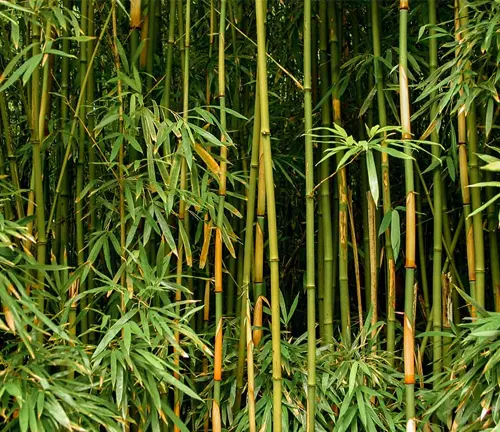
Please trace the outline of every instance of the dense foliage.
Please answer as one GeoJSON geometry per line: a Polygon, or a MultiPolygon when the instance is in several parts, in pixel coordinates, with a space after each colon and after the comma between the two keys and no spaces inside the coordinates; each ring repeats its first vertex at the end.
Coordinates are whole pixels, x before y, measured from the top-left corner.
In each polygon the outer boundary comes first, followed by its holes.
{"type": "Polygon", "coordinates": [[[459,431],[500,430],[500,263],[498,243],[500,150],[498,130],[500,65],[500,2],[496,0],[359,0],[355,1],[127,0],[0,0],[0,418],[3,431],[358,431],[459,431]]]}

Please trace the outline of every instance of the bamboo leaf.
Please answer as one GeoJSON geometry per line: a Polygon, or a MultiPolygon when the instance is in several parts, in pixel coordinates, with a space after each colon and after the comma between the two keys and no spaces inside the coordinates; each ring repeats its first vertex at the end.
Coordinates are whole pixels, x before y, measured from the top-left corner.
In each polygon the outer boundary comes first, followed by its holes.
{"type": "Polygon", "coordinates": [[[189,238],[185,230],[184,226],[183,221],[179,221],[179,230],[182,242],[185,252],[187,265],[190,267],[192,266],[192,253],[189,238]]]}
{"type": "Polygon", "coordinates": [[[400,248],[400,243],[401,239],[400,232],[400,219],[399,214],[397,210],[393,210],[391,216],[391,240],[393,248],[394,254],[394,260],[397,261],[398,256],[400,248]]]}
{"type": "Polygon", "coordinates": [[[96,358],[100,353],[104,351],[108,345],[114,338],[122,329],[125,323],[129,321],[137,313],[137,309],[132,309],[125,314],[118,320],[113,325],[108,331],[96,348],[92,356],[92,359],[96,358]]]}
{"type": "Polygon", "coordinates": [[[370,191],[372,195],[375,205],[377,205],[379,197],[379,187],[378,180],[375,163],[372,151],[367,151],[366,156],[366,161],[368,176],[370,191]]]}
{"type": "Polygon", "coordinates": [[[494,103],[493,98],[489,98],[487,105],[485,120],[485,131],[486,139],[488,139],[492,128],[494,111],[494,103]]]}

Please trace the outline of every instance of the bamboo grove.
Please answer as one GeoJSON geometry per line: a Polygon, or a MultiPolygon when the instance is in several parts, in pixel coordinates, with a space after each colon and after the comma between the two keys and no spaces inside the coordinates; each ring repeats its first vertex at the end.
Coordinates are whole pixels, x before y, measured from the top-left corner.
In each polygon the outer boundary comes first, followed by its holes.
{"type": "Polygon", "coordinates": [[[494,431],[500,428],[500,292],[499,223],[500,3],[496,0],[304,0],[288,2],[273,0],[0,0],[0,422],[2,431],[359,431],[494,431]]]}

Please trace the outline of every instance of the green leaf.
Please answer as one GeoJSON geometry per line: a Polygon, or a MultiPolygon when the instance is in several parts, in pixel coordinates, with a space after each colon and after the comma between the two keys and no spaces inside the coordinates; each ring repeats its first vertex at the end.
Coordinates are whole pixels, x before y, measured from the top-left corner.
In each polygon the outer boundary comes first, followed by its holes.
{"type": "Polygon", "coordinates": [[[468,218],[472,217],[477,214],[479,213],[495,202],[496,200],[500,198],[500,193],[496,195],[484,204],[469,214],[468,218]]]}
{"type": "Polygon", "coordinates": [[[40,53],[32,57],[25,63],[26,65],[26,69],[22,77],[23,83],[25,86],[34,71],[39,65],[44,55],[40,53]]]}
{"type": "Polygon", "coordinates": [[[65,411],[58,401],[51,395],[46,403],[46,408],[49,413],[57,423],[66,428],[69,429],[71,428],[71,423],[65,411]]]}
{"type": "Polygon", "coordinates": [[[132,309],[124,315],[118,320],[115,323],[109,330],[96,348],[92,356],[92,359],[96,358],[108,345],[114,338],[122,329],[125,323],[131,319],[137,312],[137,309],[132,309]]]}
{"type": "Polygon", "coordinates": [[[486,139],[488,139],[492,128],[494,111],[494,103],[493,98],[489,98],[487,105],[486,115],[485,120],[485,131],[486,139]]]}
{"type": "Polygon", "coordinates": [[[375,95],[377,91],[377,89],[375,85],[369,93],[362,105],[359,112],[358,117],[361,117],[371,105],[372,103],[373,98],[375,95]]]}
{"type": "Polygon", "coordinates": [[[401,238],[400,237],[400,220],[399,213],[395,210],[393,210],[391,216],[391,240],[394,253],[394,260],[397,261],[398,254],[399,254],[401,238]]]}
{"type": "Polygon", "coordinates": [[[366,156],[366,161],[368,176],[370,191],[372,195],[375,205],[377,205],[379,197],[379,187],[376,169],[373,153],[371,151],[367,151],[366,156]]]}
{"type": "Polygon", "coordinates": [[[392,211],[388,211],[384,216],[381,222],[378,235],[381,236],[389,227],[391,223],[392,217],[392,211]]]}

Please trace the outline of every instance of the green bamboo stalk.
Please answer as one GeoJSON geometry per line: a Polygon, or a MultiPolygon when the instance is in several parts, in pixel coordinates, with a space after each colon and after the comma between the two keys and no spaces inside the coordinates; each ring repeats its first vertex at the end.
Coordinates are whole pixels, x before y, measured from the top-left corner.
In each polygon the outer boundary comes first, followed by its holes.
{"type": "MultiPolygon", "coordinates": [[[[334,260],[331,205],[330,183],[327,179],[330,174],[330,165],[329,158],[320,163],[320,202],[319,206],[321,209],[321,233],[323,264],[323,276],[322,280],[323,302],[323,325],[324,343],[329,346],[333,341],[333,264],[334,260]]],[[[320,42],[319,46],[320,52],[320,91],[323,98],[329,92],[328,43],[328,28],[327,5],[326,0],[321,0],[319,5],[320,23],[320,42]]],[[[327,99],[321,106],[321,121],[323,127],[329,127],[331,123],[330,103],[327,99]]],[[[326,136],[321,145],[321,150],[323,154],[329,147],[326,136]]]]}
{"type": "MultiPolygon", "coordinates": [[[[414,307],[415,303],[414,286],[416,239],[415,200],[414,184],[413,163],[412,159],[405,159],[406,218],[406,246],[405,269],[405,298],[404,321],[404,369],[406,397],[406,417],[407,431],[416,431],[414,388],[415,383],[414,362],[415,351],[414,346],[414,307]]],[[[402,131],[402,137],[405,144],[405,154],[411,157],[412,149],[408,142],[411,138],[410,103],[408,81],[407,48],[408,8],[410,3],[406,0],[400,0],[399,5],[400,24],[399,43],[399,73],[400,107],[402,131]]]]}
{"type": "MultiPolygon", "coordinates": [[[[88,149],[89,177],[89,182],[95,181],[97,177],[96,168],[96,155],[94,146],[95,138],[95,115],[93,112],[93,108],[95,92],[94,64],[89,66],[89,72],[86,92],[88,116],[87,117],[87,133],[89,134],[88,149]]],[[[88,229],[91,239],[95,232],[97,223],[96,202],[96,194],[90,194],[89,199],[89,215],[90,221],[88,229]]],[[[94,0],[88,0],[88,36],[94,38],[95,36],[94,9],[94,0]]],[[[87,327],[94,325],[95,315],[92,307],[88,312],[87,327]]],[[[90,291],[94,288],[94,273],[91,269],[89,273],[87,286],[90,291]]],[[[90,40],[87,44],[87,57],[91,58],[94,48],[94,41],[90,40]]],[[[91,332],[88,337],[84,334],[84,341],[90,340],[95,342],[95,333],[91,332]]]]}
{"type": "Polygon", "coordinates": [[[308,366],[307,391],[307,415],[306,430],[310,432],[315,431],[315,414],[316,406],[315,402],[316,388],[316,333],[315,288],[315,239],[314,216],[314,157],[312,137],[312,90],[311,86],[312,64],[312,55],[311,50],[312,46],[311,17],[311,0],[304,0],[304,112],[305,134],[305,167],[306,185],[305,189],[306,209],[306,279],[307,301],[307,362],[308,366]]]}
{"type": "MultiPolygon", "coordinates": [[[[141,0],[130,0],[130,39],[131,43],[130,48],[130,58],[132,59],[138,48],[141,31],[142,24],[141,13],[141,0]]],[[[139,57],[137,57],[135,64],[136,68],[139,69],[139,57]]]]}
{"type": "MultiPolygon", "coordinates": [[[[84,238],[85,234],[84,219],[84,199],[80,196],[84,187],[86,144],[86,132],[82,123],[79,129],[78,147],[76,167],[75,214],[76,235],[77,265],[82,266],[85,262],[85,247],[84,238]]],[[[88,65],[87,50],[87,42],[80,42],[80,49],[79,64],[80,92],[84,102],[81,107],[80,112],[80,118],[84,121],[86,114],[87,88],[85,80],[88,65]]],[[[84,35],[88,35],[88,0],[82,0],[80,14],[80,26],[81,30],[84,35]]],[[[83,312],[81,322],[81,333],[85,334],[88,328],[88,314],[83,312]]],[[[81,282],[79,286],[80,293],[86,291],[86,282],[81,282]]],[[[87,306],[87,299],[83,297],[80,304],[83,311],[87,306]]]]}
{"type": "MultiPolygon", "coordinates": [[[[60,224],[60,247],[58,259],[60,264],[64,265],[68,265],[68,253],[67,249],[69,242],[69,217],[70,213],[69,208],[70,204],[69,200],[70,190],[70,176],[65,172],[62,179],[61,203],[57,208],[58,212],[57,223],[60,224]]],[[[61,59],[61,94],[62,96],[60,106],[60,144],[58,152],[58,165],[62,165],[64,156],[64,143],[65,129],[67,124],[68,118],[69,90],[69,58],[64,55],[61,59]]],[[[69,54],[70,40],[65,38],[62,42],[62,51],[69,54]]],[[[63,5],[66,9],[70,7],[70,0],[64,0],[63,5]]],[[[66,36],[69,35],[67,29],[63,34],[66,36]]],[[[70,170],[71,166],[67,168],[70,170]]]]}
{"type": "Polygon", "coordinates": [[[169,116],[170,104],[170,99],[172,76],[173,55],[173,51],[175,40],[175,18],[176,12],[175,7],[176,5],[175,0],[170,0],[169,17],[169,25],[167,47],[167,53],[166,68],[165,81],[162,104],[166,110],[166,115],[169,116]]]}
{"type": "Polygon", "coordinates": [[[262,335],[263,314],[264,280],[264,247],[265,217],[266,200],[265,179],[264,154],[263,143],[260,139],[259,148],[259,162],[257,186],[257,201],[255,234],[254,277],[254,297],[255,301],[254,318],[253,342],[255,346],[259,346],[262,335]]]}
{"type": "Polygon", "coordinates": [[[258,57],[258,72],[261,79],[259,80],[261,112],[261,134],[264,150],[264,158],[266,185],[266,195],[268,202],[268,227],[271,282],[271,322],[273,377],[273,432],[282,432],[282,393],[281,360],[280,317],[279,299],[280,295],[279,278],[278,238],[275,195],[273,173],[271,143],[270,139],[271,135],[269,121],[268,92],[266,56],[265,12],[263,0],[256,0],[255,6],[256,14],[258,57]]]}
{"type": "MultiPolygon", "coordinates": [[[[437,166],[433,172],[434,191],[433,196],[434,215],[433,220],[433,258],[432,299],[434,317],[433,318],[433,331],[437,333],[433,337],[433,373],[436,377],[441,371],[442,354],[442,340],[440,335],[442,323],[442,281],[441,277],[442,269],[442,237],[443,233],[442,210],[442,190],[441,167],[437,166]]],[[[436,5],[435,0],[429,0],[428,4],[429,16],[429,74],[432,75],[436,71],[438,60],[438,48],[435,28],[437,24],[436,9],[436,5]]],[[[437,113],[437,101],[431,105],[430,112],[430,122],[436,121],[437,113]]],[[[439,158],[441,153],[439,145],[432,145],[431,150],[434,157],[439,158]]],[[[439,139],[437,127],[435,127],[431,134],[431,141],[439,144],[439,139]]],[[[436,97],[437,91],[433,91],[430,96],[431,100],[436,97]]]]}
{"type": "MultiPolygon", "coordinates": [[[[371,276],[370,255],[368,252],[370,249],[368,205],[368,199],[367,194],[369,191],[368,177],[366,168],[366,158],[364,154],[360,161],[361,180],[360,189],[363,226],[364,274],[365,300],[366,310],[369,311],[371,304],[371,276]]],[[[358,9],[352,14],[353,49],[354,55],[358,57],[360,44],[359,37],[359,30],[358,9]]],[[[360,80],[356,80],[355,96],[356,106],[361,108],[362,102],[361,96],[362,94],[362,88],[360,80]]],[[[363,116],[357,116],[357,131],[359,140],[364,139],[365,131],[363,116]]]]}
{"type": "MultiPolygon", "coordinates": [[[[337,181],[338,187],[339,207],[338,216],[339,214],[338,234],[339,246],[338,262],[339,282],[341,322],[342,335],[344,342],[348,343],[350,340],[350,309],[348,275],[348,201],[347,180],[347,172],[345,166],[338,170],[337,181]]],[[[340,77],[340,47],[339,42],[340,28],[337,18],[336,3],[333,1],[328,9],[330,36],[329,38],[332,63],[333,109],[333,119],[336,124],[341,125],[341,116],[340,91],[339,85],[340,77]]],[[[336,153],[336,162],[339,164],[345,152],[341,151],[336,153]]]]}
{"type": "MultiPolygon", "coordinates": [[[[183,78],[183,121],[187,123],[189,112],[189,62],[191,23],[191,0],[187,0],[185,12],[185,32],[184,34],[183,13],[183,8],[182,1],[178,1],[178,16],[179,30],[181,45],[181,55],[183,78]]],[[[176,273],[176,283],[182,286],[183,272],[184,248],[181,237],[179,234],[178,245],[178,255],[176,273]]],[[[180,190],[185,190],[187,185],[187,166],[185,158],[180,159],[181,166],[179,183],[180,190]]],[[[186,210],[186,202],[182,197],[179,202],[178,222],[180,230],[185,218],[188,217],[186,210]]],[[[179,418],[181,407],[181,397],[179,389],[177,387],[174,391],[174,412],[179,418]]],[[[179,357],[179,353],[174,351],[174,361],[176,365],[180,364],[179,357]]],[[[181,291],[177,289],[175,299],[177,303],[181,301],[181,291]]],[[[180,335],[177,329],[174,335],[178,344],[180,341],[180,335]]],[[[178,303],[176,306],[176,314],[180,315],[180,307],[178,303]]],[[[179,163],[180,156],[177,154],[174,163],[179,163]]],[[[173,432],[179,432],[180,430],[176,424],[173,432]]],[[[175,377],[180,378],[179,372],[175,377]]]]}
{"type": "MultiPolygon", "coordinates": [[[[474,239],[475,235],[472,224],[472,220],[468,217],[471,212],[470,190],[469,185],[469,172],[467,160],[467,143],[466,126],[465,107],[460,108],[457,115],[458,125],[458,146],[459,168],[463,207],[463,213],[465,218],[467,259],[470,294],[474,299],[476,296],[476,273],[474,239]]],[[[460,1],[456,0],[455,5],[455,38],[459,44],[461,40],[460,5],[460,1]]],[[[472,307],[472,314],[475,315],[475,309],[472,307]]]]}
{"type": "MultiPolygon", "coordinates": [[[[255,101],[251,156],[246,215],[244,246],[244,263],[242,287],[242,303],[240,317],[240,334],[238,352],[238,360],[236,374],[236,394],[235,403],[233,411],[236,413],[241,409],[241,401],[243,389],[245,346],[246,327],[251,332],[251,318],[247,316],[247,306],[250,307],[249,302],[249,295],[251,279],[252,256],[253,246],[253,228],[255,215],[259,161],[260,132],[261,112],[259,86],[257,77],[255,96],[255,101]]],[[[246,343],[248,349],[248,339],[246,343]]]]}
{"type": "MultiPolygon", "coordinates": [[[[389,230],[385,231],[385,246],[387,295],[387,348],[390,363],[394,365],[395,339],[395,264],[391,239],[389,230]]],[[[379,6],[377,0],[371,0],[372,24],[374,63],[375,78],[377,89],[378,116],[379,124],[382,128],[387,125],[387,118],[384,91],[384,83],[382,69],[382,64],[380,60],[381,54],[380,20],[379,13],[379,6]]],[[[392,211],[389,170],[389,156],[384,152],[381,157],[382,197],[383,195],[383,216],[392,211]]],[[[387,145],[384,140],[381,145],[387,145]]]]}
{"type": "MultiPolygon", "coordinates": [[[[475,300],[480,306],[484,307],[485,303],[485,267],[484,248],[483,223],[482,212],[477,212],[472,218],[474,237],[475,271],[476,280],[475,285],[475,300]]],[[[466,119],[467,132],[469,171],[470,186],[480,182],[480,176],[478,152],[478,138],[476,116],[476,107],[475,103],[471,103],[469,108],[465,115],[466,119]]],[[[467,2],[463,0],[459,0],[461,30],[465,36],[468,34],[468,9],[467,2]]],[[[471,187],[471,208],[473,212],[481,206],[481,188],[477,187],[471,187]]],[[[469,61],[463,65],[466,74],[470,73],[471,66],[469,61]]]]}
{"type": "MultiPolygon", "coordinates": [[[[498,208],[494,204],[489,206],[487,210],[489,247],[490,253],[491,278],[493,286],[493,290],[495,305],[495,311],[500,313],[500,262],[497,231],[498,233],[498,208]]],[[[495,191],[491,186],[486,189],[486,197],[488,201],[493,199],[495,191]]],[[[494,174],[490,171],[486,171],[486,176],[485,180],[489,182],[494,180],[494,174]]]]}
{"type": "MultiPolygon", "coordinates": [[[[222,431],[221,422],[220,397],[222,374],[223,326],[223,308],[222,304],[223,284],[223,274],[222,270],[223,264],[223,251],[222,228],[224,217],[224,209],[226,194],[227,156],[227,147],[223,145],[220,150],[219,198],[217,220],[215,243],[215,293],[216,309],[215,314],[216,326],[214,360],[214,386],[212,414],[212,428],[214,432],[218,432],[222,431]]],[[[224,144],[226,140],[225,81],[225,39],[226,17],[226,8],[227,4],[226,0],[221,0],[219,30],[218,75],[218,86],[220,109],[221,141],[224,144]]]]}
{"type": "MultiPolygon", "coordinates": [[[[134,62],[132,62],[139,46],[139,42],[141,35],[142,31],[141,0],[130,0],[130,21],[129,25],[130,37],[130,50],[131,68],[135,67],[138,71],[140,69],[139,56],[136,56],[134,62]]],[[[129,156],[130,162],[137,160],[139,152],[133,147],[131,145],[129,151],[129,156]]],[[[143,46],[143,51],[145,48],[143,46]]]]}
{"type": "MultiPolygon", "coordinates": [[[[120,284],[123,288],[126,284],[126,245],[126,222],[125,218],[124,169],[124,146],[122,141],[119,148],[118,160],[119,212],[120,238],[120,257],[121,265],[125,266],[124,270],[121,273],[120,284]]],[[[118,38],[116,4],[117,0],[113,0],[111,9],[112,21],[112,47],[114,64],[117,77],[117,98],[119,106],[118,111],[119,116],[118,121],[118,130],[120,134],[124,134],[124,110],[122,84],[121,78],[119,78],[121,66],[117,42],[118,38]]],[[[130,431],[130,424],[128,419],[129,407],[124,404],[122,408],[122,415],[126,420],[124,424],[125,431],[130,431]]],[[[126,312],[126,308],[125,297],[122,293],[120,300],[120,311],[123,316],[126,312]]],[[[124,331],[122,328],[121,336],[124,337],[124,331]]],[[[83,84],[85,87],[86,82],[83,78],[83,84]]],[[[88,67],[92,67],[92,60],[88,67]]],[[[86,73],[89,74],[88,68],[86,73]]]]}
{"type": "MultiPolygon", "coordinates": [[[[31,114],[33,127],[31,139],[32,148],[34,188],[36,211],[36,228],[38,235],[36,243],[37,247],[37,263],[42,266],[46,264],[46,246],[47,240],[45,232],[45,210],[42,163],[42,155],[41,151],[42,143],[45,138],[45,120],[47,112],[47,89],[49,72],[49,63],[45,57],[45,63],[43,66],[43,80],[41,93],[42,97],[40,101],[40,69],[37,65],[34,70],[31,79],[31,90],[32,95],[31,106],[32,110],[31,114]]],[[[44,310],[44,297],[42,293],[44,289],[45,274],[43,270],[38,270],[36,278],[36,299],[38,304],[38,308],[42,313],[44,310]]],[[[33,40],[36,42],[40,41],[40,28],[38,24],[33,21],[33,40]]],[[[40,43],[33,46],[32,55],[33,57],[40,54],[40,43]]],[[[43,337],[41,332],[37,332],[37,340],[41,341],[43,337]]],[[[47,25],[47,35],[50,34],[50,21],[47,25]]]]}

